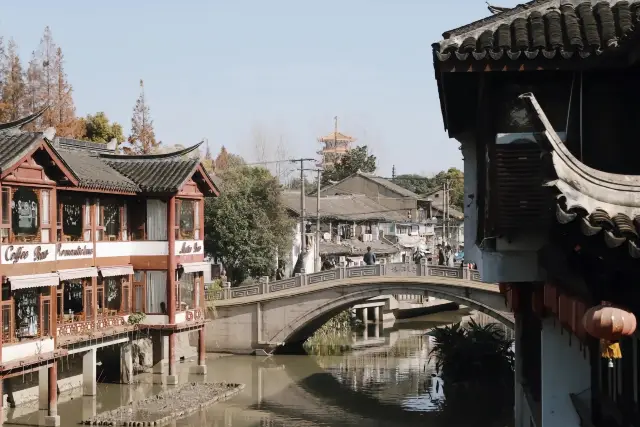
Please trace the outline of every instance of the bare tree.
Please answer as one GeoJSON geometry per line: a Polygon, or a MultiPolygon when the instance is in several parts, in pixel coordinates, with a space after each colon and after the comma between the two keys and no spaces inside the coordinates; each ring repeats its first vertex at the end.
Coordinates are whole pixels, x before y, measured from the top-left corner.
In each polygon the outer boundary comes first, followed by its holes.
{"type": "Polygon", "coordinates": [[[252,138],[255,161],[259,163],[264,163],[265,168],[269,169],[272,174],[278,178],[281,183],[286,183],[293,169],[289,161],[289,149],[285,135],[281,133],[274,137],[275,132],[271,132],[264,127],[259,125],[252,126],[252,138]]]}

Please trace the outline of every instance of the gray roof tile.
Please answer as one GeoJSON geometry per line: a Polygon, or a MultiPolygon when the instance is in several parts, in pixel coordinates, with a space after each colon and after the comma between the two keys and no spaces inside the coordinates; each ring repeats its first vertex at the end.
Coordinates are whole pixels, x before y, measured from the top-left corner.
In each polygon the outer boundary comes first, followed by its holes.
{"type": "Polygon", "coordinates": [[[62,157],[79,178],[79,185],[86,188],[93,189],[118,191],[135,192],[140,191],[140,187],[131,180],[117,171],[97,155],[85,152],[60,149],[58,151],[62,157]]]}
{"type": "MultiPolygon", "coordinates": [[[[379,204],[374,200],[364,195],[340,195],[336,196],[323,196],[320,200],[320,218],[348,221],[361,221],[365,220],[374,221],[387,221],[391,222],[406,221],[406,210],[396,211],[379,204]]],[[[300,215],[300,193],[293,191],[285,191],[282,195],[283,202],[288,209],[300,215]]],[[[310,218],[316,218],[317,212],[317,198],[308,196],[305,201],[306,214],[310,218]]]]}
{"type": "Polygon", "coordinates": [[[169,153],[150,155],[133,155],[99,154],[100,159],[112,168],[138,185],[141,191],[148,192],[173,192],[178,191],[185,181],[191,177],[200,163],[200,158],[187,156],[194,151],[203,143],[201,143],[180,151],[169,153]]]}

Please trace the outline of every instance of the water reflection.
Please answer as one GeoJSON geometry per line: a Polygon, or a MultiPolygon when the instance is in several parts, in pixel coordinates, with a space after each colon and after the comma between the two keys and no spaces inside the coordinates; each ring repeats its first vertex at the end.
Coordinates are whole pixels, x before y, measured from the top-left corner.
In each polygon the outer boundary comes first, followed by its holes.
{"type": "MultiPolygon", "coordinates": [[[[431,339],[423,333],[434,327],[460,321],[467,312],[456,312],[429,316],[414,322],[380,325],[370,325],[368,331],[345,337],[350,348],[342,354],[303,356],[277,356],[269,357],[239,356],[217,357],[209,354],[207,382],[223,381],[246,384],[245,390],[230,401],[214,405],[192,416],[173,423],[176,427],[195,425],[220,427],[281,426],[295,427],[318,426],[399,426],[421,425],[453,427],[442,423],[436,415],[433,400],[443,396],[442,380],[434,376],[434,360],[430,360],[431,339]]],[[[97,398],[82,397],[79,390],[75,395],[63,392],[59,408],[63,426],[74,426],[84,417],[126,405],[151,394],[161,392],[163,385],[154,385],[152,375],[143,375],[138,378],[143,383],[133,386],[99,385],[97,398]]],[[[23,425],[39,424],[40,413],[35,404],[30,412],[12,413],[11,422],[23,425]]],[[[179,365],[180,381],[201,381],[202,377],[189,375],[186,363],[179,365]]]]}

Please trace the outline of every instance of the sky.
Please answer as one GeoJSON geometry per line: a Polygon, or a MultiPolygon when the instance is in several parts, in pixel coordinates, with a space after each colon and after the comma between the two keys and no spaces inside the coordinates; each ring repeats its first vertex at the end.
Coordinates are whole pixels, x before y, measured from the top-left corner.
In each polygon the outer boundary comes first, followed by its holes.
{"type": "MultiPolygon", "coordinates": [[[[214,154],[224,145],[231,152],[241,155],[250,162],[257,159],[254,133],[261,133],[269,142],[267,158],[276,159],[275,145],[282,139],[289,157],[317,157],[318,137],[333,132],[333,116],[338,116],[339,130],[358,139],[357,145],[367,145],[378,161],[377,175],[390,176],[393,165],[398,173],[432,174],[452,166],[463,168],[459,144],[447,136],[443,126],[433,68],[431,44],[440,40],[442,32],[490,15],[484,0],[330,0],[316,1],[284,0],[179,0],[112,0],[101,2],[81,0],[36,0],[4,3],[0,20],[0,35],[16,40],[24,63],[38,44],[45,26],[50,25],[55,42],[63,49],[78,116],[104,111],[110,119],[121,123],[128,134],[133,106],[139,94],[139,81],[143,78],[157,137],[165,143],[189,146],[206,138],[214,154]]],[[[514,6],[517,1],[507,0],[498,6],[514,6]]]]}

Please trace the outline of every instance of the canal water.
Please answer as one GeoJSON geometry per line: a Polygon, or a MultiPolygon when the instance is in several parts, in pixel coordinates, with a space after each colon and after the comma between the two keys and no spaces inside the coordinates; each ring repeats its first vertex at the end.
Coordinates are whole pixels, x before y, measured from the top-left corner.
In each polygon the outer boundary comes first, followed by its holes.
{"type": "MultiPolygon", "coordinates": [[[[458,427],[437,416],[438,400],[443,398],[443,384],[435,372],[435,360],[430,359],[431,339],[425,333],[437,326],[455,323],[469,318],[469,312],[459,311],[426,316],[417,320],[388,325],[369,325],[368,330],[345,336],[345,346],[339,352],[333,339],[323,351],[322,343],[313,350],[315,354],[303,356],[225,356],[207,355],[207,381],[241,383],[247,385],[242,392],[227,402],[215,404],[200,412],[171,424],[176,427],[194,426],[231,427],[285,426],[290,427],[325,426],[329,427],[368,426],[402,427],[413,426],[458,427]]],[[[162,386],[153,384],[152,376],[143,374],[136,378],[141,382],[132,386],[99,384],[97,398],[81,397],[81,390],[62,393],[59,406],[62,426],[76,426],[83,419],[162,391],[162,386]]],[[[43,425],[43,414],[35,404],[20,407],[9,411],[6,425],[43,425]]],[[[188,375],[190,360],[179,365],[180,381],[202,381],[202,377],[188,375]]],[[[502,427],[513,423],[510,419],[477,420],[473,425],[502,427]]],[[[478,322],[486,322],[487,318],[480,314],[472,314],[478,322]]]]}

